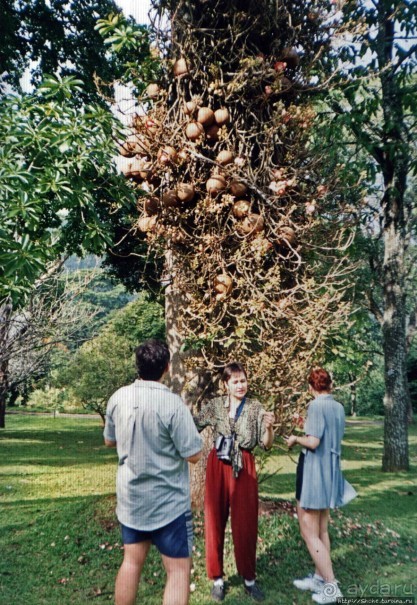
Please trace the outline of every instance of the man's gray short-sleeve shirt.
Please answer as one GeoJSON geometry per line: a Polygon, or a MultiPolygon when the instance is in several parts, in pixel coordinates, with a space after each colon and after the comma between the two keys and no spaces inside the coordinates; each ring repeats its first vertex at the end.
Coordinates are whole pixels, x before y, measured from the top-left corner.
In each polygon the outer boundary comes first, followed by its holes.
{"type": "Polygon", "coordinates": [[[185,512],[190,508],[190,498],[188,465],[185,459],[201,451],[201,440],[189,410],[180,398],[159,382],[137,380],[132,384],[121,388],[110,398],[107,407],[104,435],[105,439],[116,442],[119,461],[117,477],[117,517],[122,524],[135,529],[152,531],[166,525],[185,512]]]}

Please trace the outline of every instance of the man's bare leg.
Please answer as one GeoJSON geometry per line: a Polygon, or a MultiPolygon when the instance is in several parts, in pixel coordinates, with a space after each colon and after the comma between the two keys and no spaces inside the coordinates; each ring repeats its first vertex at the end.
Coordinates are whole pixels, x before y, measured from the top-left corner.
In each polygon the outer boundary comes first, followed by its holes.
{"type": "Polygon", "coordinates": [[[148,552],[151,545],[150,541],[124,545],[124,558],[116,579],[115,590],[115,605],[134,605],[136,601],[136,597],[142,570],[148,552]]]}
{"type": "Polygon", "coordinates": [[[164,594],[163,605],[187,605],[189,600],[190,575],[191,567],[191,557],[185,558],[173,558],[162,555],[162,559],[167,575],[167,580],[164,594]]]}

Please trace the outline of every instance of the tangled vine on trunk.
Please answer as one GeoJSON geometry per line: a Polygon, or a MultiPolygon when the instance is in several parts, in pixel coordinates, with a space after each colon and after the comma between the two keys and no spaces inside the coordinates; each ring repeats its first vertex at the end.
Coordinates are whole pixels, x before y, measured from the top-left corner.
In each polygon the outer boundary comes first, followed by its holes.
{"type": "Polygon", "coordinates": [[[138,185],[138,217],[134,227],[139,237],[145,237],[151,251],[166,257],[165,276],[180,295],[181,307],[177,309],[178,328],[184,338],[185,363],[194,370],[217,369],[230,359],[242,359],[248,367],[252,387],[265,399],[269,398],[283,428],[296,417],[307,371],[320,357],[327,337],[346,320],[345,281],[349,271],[344,253],[350,240],[348,217],[342,230],[344,196],[337,183],[337,169],[331,173],[312,143],[315,113],[308,92],[314,86],[314,69],[326,70],[328,33],[323,23],[330,18],[331,3],[273,2],[269,0],[154,1],[153,26],[157,41],[154,51],[159,55],[164,72],[159,82],[150,84],[138,101],[141,109],[133,118],[131,132],[120,148],[125,175],[138,185]]]}

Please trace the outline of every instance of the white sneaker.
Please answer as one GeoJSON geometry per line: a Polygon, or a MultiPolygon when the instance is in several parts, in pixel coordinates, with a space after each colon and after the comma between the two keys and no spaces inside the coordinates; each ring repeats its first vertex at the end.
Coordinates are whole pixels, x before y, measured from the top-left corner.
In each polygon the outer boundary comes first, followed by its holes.
{"type": "Polygon", "coordinates": [[[321,577],[314,573],[312,573],[304,578],[300,579],[295,579],[293,582],[294,586],[300,590],[306,591],[310,591],[316,593],[323,591],[324,581],[321,577]]]}
{"type": "Polygon", "coordinates": [[[312,595],[312,598],[316,603],[323,604],[335,603],[338,599],[343,597],[338,585],[337,581],[333,582],[328,582],[323,584],[322,587],[321,592],[312,595]]]}

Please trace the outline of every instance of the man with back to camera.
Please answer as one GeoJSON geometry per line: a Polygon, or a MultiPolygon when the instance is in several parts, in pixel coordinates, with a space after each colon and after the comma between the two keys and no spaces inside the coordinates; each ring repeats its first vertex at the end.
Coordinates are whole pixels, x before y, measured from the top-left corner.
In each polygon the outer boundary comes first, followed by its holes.
{"type": "Polygon", "coordinates": [[[143,565],[152,543],[159,549],[167,575],[163,605],[187,605],[189,596],[192,544],[193,537],[188,468],[187,462],[196,463],[201,457],[201,439],[195,426],[190,412],[180,397],[172,393],[161,381],[169,366],[170,354],[166,344],[158,340],[148,340],[136,349],[136,365],[138,377],[133,384],[121,388],[112,395],[107,405],[104,439],[106,446],[117,447],[119,462],[116,485],[117,499],[117,516],[121,526],[124,549],[124,558],[116,579],[115,590],[115,605],[134,605],[143,565]]]}

